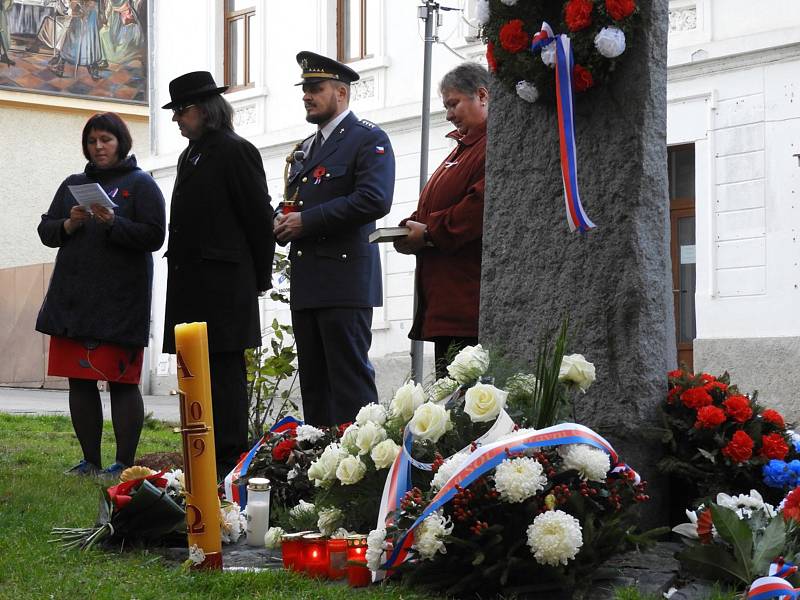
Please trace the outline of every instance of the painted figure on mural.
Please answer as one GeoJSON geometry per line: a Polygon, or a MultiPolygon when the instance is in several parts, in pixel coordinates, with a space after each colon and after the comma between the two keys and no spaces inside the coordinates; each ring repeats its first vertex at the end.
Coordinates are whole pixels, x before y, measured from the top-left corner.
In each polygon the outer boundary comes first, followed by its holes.
{"type": "Polygon", "coordinates": [[[70,18],[69,25],[61,43],[57,59],[52,66],[52,70],[60,76],[64,76],[65,64],[74,65],[76,73],[79,66],[85,66],[92,79],[96,81],[100,79],[100,69],[109,66],[103,52],[100,35],[101,18],[105,19],[105,13],[101,9],[102,0],[72,0],[70,7],[70,18]]]}
{"type": "Polygon", "coordinates": [[[11,44],[8,14],[12,5],[12,0],[0,0],[0,63],[12,66],[16,63],[11,59],[10,54],[11,44]]]}
{"type": "Polygon", "coordinates": [[[137,2],[129,0],[107,0],[105,7],[105,18],[106,24],[101,33],[101,39],[106,60],[113,63],[124,63],[134,59],[145,61],[144,51],[145,47],[145,31],[141,16],[147,12],[143,1],[137,2]]]}

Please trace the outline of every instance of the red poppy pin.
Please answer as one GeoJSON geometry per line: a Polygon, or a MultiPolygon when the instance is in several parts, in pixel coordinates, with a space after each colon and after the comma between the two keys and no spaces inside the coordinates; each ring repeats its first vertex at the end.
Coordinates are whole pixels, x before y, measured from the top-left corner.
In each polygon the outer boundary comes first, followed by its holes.
{"type": "Polygon", "coordinates": [[[123,190],[122,192],[122,196],[123,198],[127,198],[130,196],[130,192],[127,190],[123,190]]]}
{"type": "Polygon", "coordinates": [[[314,184],[320,184],[321,180],[327,173],[325,166],[320,165],[315,168],[312,175],[315,179],[314,184]]]}

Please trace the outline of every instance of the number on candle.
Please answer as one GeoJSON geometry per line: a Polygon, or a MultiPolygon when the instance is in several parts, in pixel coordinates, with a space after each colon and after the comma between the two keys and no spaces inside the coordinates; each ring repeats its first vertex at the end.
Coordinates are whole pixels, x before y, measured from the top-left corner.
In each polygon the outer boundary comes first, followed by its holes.
{"type": "Polygon", "coordinates": [[[195,458],[200,456],[204,453],[206,445],[204,439],[197,438],[192,441],[192,446],[196,452],[194,455],[195,458]]]}
{"type": "Polygon", "coordinates": [[[193,519],[189,525],[189,533],[196,534],[205,532],[205,526],[202,520],[202,512],[195,506],[191,504],[187,504],[186,507],[187,517],[187,521],[189,521],[189,513],[191,512],[193,519]]]}
{"type": "Polygon", "coordinates": [[[202,407],[200,403],[195,401],[190,404],[190,414],[193,420],[200,420],[203,414],[202,407]]]}

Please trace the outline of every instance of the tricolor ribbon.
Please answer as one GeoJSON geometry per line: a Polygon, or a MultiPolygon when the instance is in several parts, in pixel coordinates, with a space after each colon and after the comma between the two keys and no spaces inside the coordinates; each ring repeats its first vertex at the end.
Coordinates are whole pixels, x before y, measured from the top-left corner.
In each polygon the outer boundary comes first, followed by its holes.
{"type": "MultiPolygon", "coordinates": [[[[381,570],[391,569],[403,561],[412,543],[414,529],[429,516],[449,502],[462,489],[467,487],[479,478],[495,468],[507,457],[507,453],[516,453],[535,448],[575,444],[586,444],[602,450],[609,454],[613,468],[623,471],[632,481],[640,481],[639,475],[629,467],[620,462],[617,454],[607,440],[587,427],[572,423],[566,423],[535,431],[522,431],[499,440],[477,447],[469,456],[462,467],[445,483],[419,517],[399,539],[392,550],[389,559],[382,565],[381,570]]],[[[393,467],[399,462],[406,461],[401,451],[393,467]]],[[[399,506],[400,497],[395,506],[399,506]]]]}
{"type": "Polygon", "coordinates": [[[747,596],[747,600],[766,600],[774,598],[783,599],[789,598],[793,599],[800,596],[800,588],[794,588],[785,578],[790,576],[797,572],[798,567],[790,563],[784,562],[782,558],[770,565],[769,570],[769,576],[760,578],[754,581],[749,590],[747,596]]]}
{"type": "MultiPolygon", "coordinates": [[[[268,433],[261,438],[226,476],[223,483],[224,487],[225,497],[228,501],[232,501],[238,503],[241,509],[245,509],[247,502],[247,484],[234,485],[233,482],[245,476],[250,465],[254,457],[258,451],[268,439],[269,435],[268,433]]],[[[277,422],[270,428],[269,433],[278,434],[303,424],[303,422],[291,416],[287,416],[277,422]]]]}
{"type": "Polygon", "coordinates": [[[570,230],[584,232],[596,227],[586,214],[581,202],[577,176],[577,157],[575,142],[572,81],[573,77],[574,58],[569,37],[563,34],[555,35],[548,23],[544,22],[540,32],[532,37],[531,53],[539,52],[551,43],[556,43],[556,60],[555,65],[561,168],[567,216],[570,230]]]}

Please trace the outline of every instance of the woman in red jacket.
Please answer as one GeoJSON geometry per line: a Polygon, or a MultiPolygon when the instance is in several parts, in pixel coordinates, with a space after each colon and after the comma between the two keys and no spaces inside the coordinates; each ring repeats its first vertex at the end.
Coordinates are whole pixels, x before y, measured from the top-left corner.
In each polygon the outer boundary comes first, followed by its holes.
{"type": "Polygon", "coordinates": [[[418,304],[409,338],[434,342],[437,379],[446,376],[447,357],[465,346],[477,344],[481,269],[482,231],[484,200],[487,105],[490,76],[484,67],[474,63],[463,63],[446,74],[440,84],[440,91],[446,111],[446,118],[457,128],[447,136],[457,141],[457,145],[432,175],[421,194],[416,212],[400,223],[410,228],[410,234],[394,242],[395,249],[402,254],[415,254],[418,304]]]}

